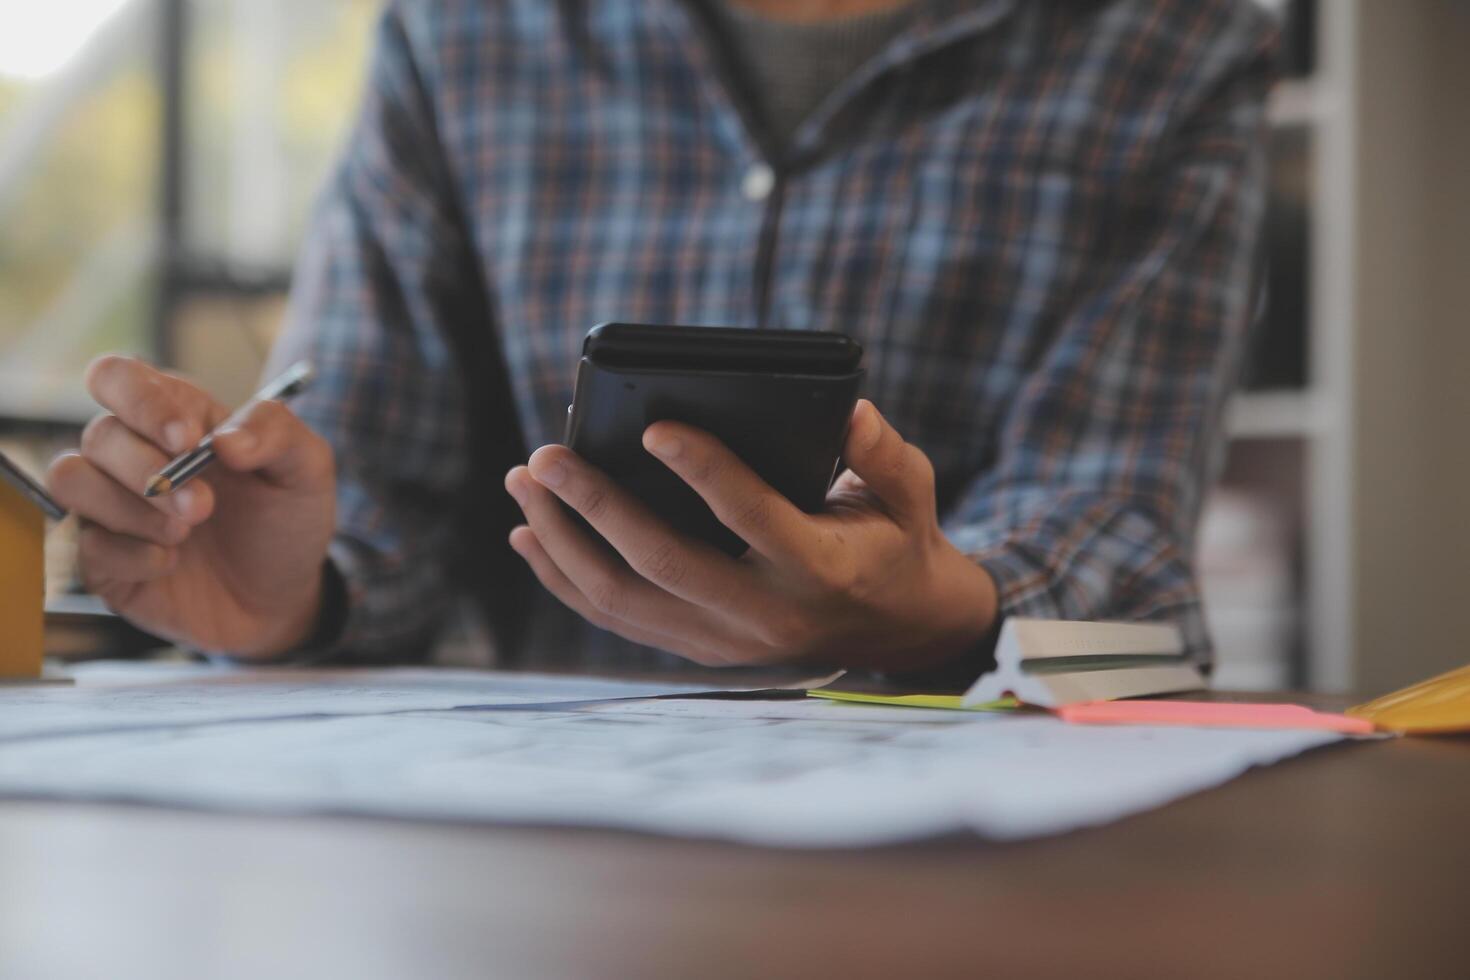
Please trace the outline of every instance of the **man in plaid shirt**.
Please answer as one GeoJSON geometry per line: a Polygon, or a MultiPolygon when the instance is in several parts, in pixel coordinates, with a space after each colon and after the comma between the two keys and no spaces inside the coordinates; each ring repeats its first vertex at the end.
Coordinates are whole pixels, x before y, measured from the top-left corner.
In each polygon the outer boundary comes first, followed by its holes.
{"type": "Polygon", "coordinates": [[[1192,539],[1250,318],[1263,195],[1261,137],[1275,32],[1249,0],[836,0],[780,3],[775,0],[401,0],[384,12],[361,116],[312,226],[279,359],[311,356],[321,379],[293,408],[262,404],[216,439],[221,467],[157,505],[136,495],[149,473],[225,418],[225,410],[197,388],[128,358],[104,358],[88,377],[105,414],[50,474],[56,496],[87,518],[81,545],[87,582],[125,616],[185,644],[257,658],[303,655],[382,661],[424,655],[456,594],[474,593],[504,622],[518,617],[527,656],[567,649],[606,663],[633,663],[657,649],[703,664],[833,663],[897,671],[971,662],[1003,616],[1174,620],[1199,658],[1209,655],[1192,564],[1192,539]],[[865,345],[869,377],[826,513],[802,515],[707,435],[669,422],[651,426],[644,442],[753,547],[737,560],[675,535],[596,471],[558,445],[584,331],[603,320],[841,330],[865,345]],[[522,600],[505,541],[546,587],[522,600]],[[609,554],[560,510],[557,498],[579,510],[622,556],[609,554]],[[502,481],[524,515],[497,528],[502,481]]]}

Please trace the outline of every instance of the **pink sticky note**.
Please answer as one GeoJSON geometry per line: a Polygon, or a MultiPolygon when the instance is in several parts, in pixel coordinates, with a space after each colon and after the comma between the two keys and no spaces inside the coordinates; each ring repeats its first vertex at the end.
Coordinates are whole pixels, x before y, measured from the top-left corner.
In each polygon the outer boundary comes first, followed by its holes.
{"type": "Polygon", "coordinates": [[[1375,730],[1372,722],[1339,714],[1318,712],[1303,706],[1286,704],[1230,703],[1138,700],[1118,700],[1072,704],[1057,709],[1057,715],[1067,722],[1084,724],[1178,725],[1176,726],[1324,730],[1350,734],[1370,734],[1375,730]]]}

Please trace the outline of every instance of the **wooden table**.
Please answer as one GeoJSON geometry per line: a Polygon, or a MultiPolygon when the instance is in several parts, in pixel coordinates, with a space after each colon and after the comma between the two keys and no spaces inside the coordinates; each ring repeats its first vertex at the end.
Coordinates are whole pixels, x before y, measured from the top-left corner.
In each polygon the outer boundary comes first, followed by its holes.
{"type": "Polygon", "coordinates": [[[361,819],[243,817],[108,806],[19,803],[0,804],[0,978],[456,978],[979,977],[1141,977],[1448,978],[1470,976],[1470,739],[1444,738],[1333,747],[1251,774],[1231,784],[1111,826],[1027,844],[1000,846],[964,839],[860,852],[784,852],[611,833],[423,825],[361,819]]]}

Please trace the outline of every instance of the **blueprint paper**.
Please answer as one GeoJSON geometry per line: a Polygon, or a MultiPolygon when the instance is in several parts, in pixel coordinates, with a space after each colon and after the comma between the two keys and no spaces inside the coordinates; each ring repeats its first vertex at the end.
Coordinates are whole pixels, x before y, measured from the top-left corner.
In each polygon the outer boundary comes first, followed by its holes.
{"type": "Polygon", "coordinates": [[[318,715],[360,715],[412,710],[624,698],[707,691],[710,687],[680,683],[638,682],[587,677],[408,668],[320,670],[220,668],[192,665],[102,663],[74,666],[77,685],[0,688],[0,749],[10,740],[100,731],[114,731],[318,715]]]}
{"type": "MultiPolygon", "coordinates": [[[[136,714],[141,694],[187,689],[192,702],[171,704],[175,718],[193,718],[214,706],[211,723],[86,730],[84,709],[70,706],[66,733],[0,740],[0,795],[88,800],[117,800],[271,813],[344,813],[477,822],[607,827],[780,846],[825,847],[874,845],[969,830],[999,841],[1035,837],[1119,819],[1232,779],[1252,766],[1269,764],[1342,737],[1328,732],[1071,726],[1045,715],[935,712],[798,700],[764,702],[699,700],[589,703],[588,693],[630,690],[617,682],[470,674],[456,692],[453,675],[428,673],[414,683],[376,689],[362,674],[332,685],[256,680],[238,685],[179,682],[97,690],[98,709],[110,719],[136,714]],[[263,716],[271,686],[281,687],[291,710],[263,716]],[[376,700],[387,712],[364,713],[376,700]],[[125,704],[107,710],[109,695],[125,704]]],[[[0,719],[8,718],[18,692],[0,692],[0,719]]]]}

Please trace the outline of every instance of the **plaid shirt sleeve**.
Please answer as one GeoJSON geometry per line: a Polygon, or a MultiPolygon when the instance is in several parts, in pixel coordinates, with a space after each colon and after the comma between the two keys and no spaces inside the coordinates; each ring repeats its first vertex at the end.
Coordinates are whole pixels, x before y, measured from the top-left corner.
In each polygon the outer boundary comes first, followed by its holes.
{"type": "Polygon", "coordinates": [[[1209,651],[1191,562],[1192,538],[1201,499],[1223,454],[1223,407],[1240,367],[1254,306],[1255,269],[1264,200],[1264,165],[1259,140],[1265,94],[1273,78],[1270,46],[1257,37],[1255,47],[1216,45],[1198,75],[1198,97],[1148,179],[1126,190],[1108,221],[1109,249],[1097,256],[1036,370],[1003,420],[997,464],[973,482],[947,517],[946,529],[952,540],[988,570],[998,585],[1002,614],[1055,619],[1169,619],[1182,625],[1190,652],[1202,657],[1209,651]]]}
{"type": "Polygon", "coordinates": [[[425,649],[449,602],[446,579],[455,505],[468,469],[463,389],[449,340],[486,308],[465,232],[450,195],[452,183],[436,150],[433,115],[411,57],[405,23],[391,11],[383,17],[361,114],[345,154],[323,197],[298,268],[288,329],[275,356],[278,362],[305,355],[316,363],[318,382],[292,407],[333,445],[338,461],[338,531],[329,553],[346,591],[345,622],[336,642],[315,655],[349,655],[358,662],[393,658],[425,649]]]}

